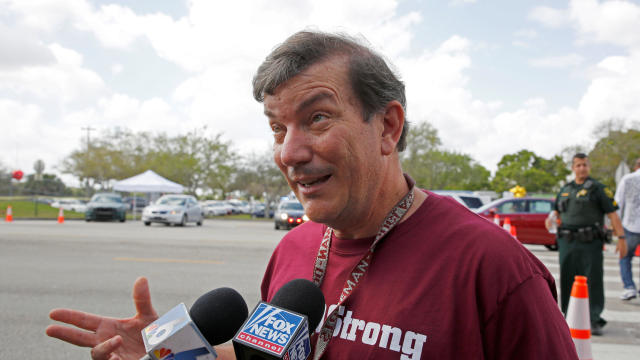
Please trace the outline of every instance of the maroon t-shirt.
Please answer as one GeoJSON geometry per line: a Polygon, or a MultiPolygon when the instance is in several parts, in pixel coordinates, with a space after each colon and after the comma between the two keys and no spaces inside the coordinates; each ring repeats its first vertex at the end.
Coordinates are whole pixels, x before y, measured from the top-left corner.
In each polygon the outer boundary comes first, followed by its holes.
{"type": "MultiPolygon", "coordinates": [[[[395,227],[376,248],[370,267],[357,288],[339,310],[340,315],[324,359],[510,359],[578,359],[567,325],[557,305],[554,279],[543,264],[505,231],[448,198],[429,193],[428,197],[413,215],[395,227]]],[[[285,236],[275,250],[266,271],[261,288],[263,300],[269,301],[280,287],[292,279],[301,278],[311,279],[318,248],[326,227],[310,221],[294,229],[285,236]]],[[[349,273],[368,249],[374,239],[341,239],[333,237],[327,271],[321,287],[330,311],[334,308],[349,273]]]]}

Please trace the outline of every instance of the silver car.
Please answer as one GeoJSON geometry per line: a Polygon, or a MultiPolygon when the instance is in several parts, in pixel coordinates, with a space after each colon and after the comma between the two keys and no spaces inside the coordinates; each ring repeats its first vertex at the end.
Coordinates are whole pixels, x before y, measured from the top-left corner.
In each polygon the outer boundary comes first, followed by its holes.
{"type": "Polygon", "coordinates": [[[144,208],[142,215],[142,221],[147,226],[154,222],[184,226],[189,222],[194,222],[201,227],[203,220],[203,215],[202,210],[195,197],[188,195],[164,195],[158,199],[155,203],[144,208]]]}

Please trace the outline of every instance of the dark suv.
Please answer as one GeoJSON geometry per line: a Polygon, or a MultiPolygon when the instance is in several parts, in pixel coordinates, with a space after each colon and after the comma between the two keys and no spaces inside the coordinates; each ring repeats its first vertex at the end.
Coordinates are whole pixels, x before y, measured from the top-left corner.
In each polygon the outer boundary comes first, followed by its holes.
{"type": "Polygon", "coordinates": [[[305,214],[304,209],[302,205],[299,201],[293,200],[288,200],[280,203],[274,215],[275,225],[275,229],[282,229],[280,228],[290,229],[307,221],[308,219],[305,214]]]}
{"type": "Polygon", "coordinates": [[[87,209],[85,213],[85,221],[93,221],[97,220],[110,221],[117,220],[121,222],[126,222],[126,216],[127,204],[124,203],[120,195],[113,193],[96,193],[87,205],[87,209]]]}

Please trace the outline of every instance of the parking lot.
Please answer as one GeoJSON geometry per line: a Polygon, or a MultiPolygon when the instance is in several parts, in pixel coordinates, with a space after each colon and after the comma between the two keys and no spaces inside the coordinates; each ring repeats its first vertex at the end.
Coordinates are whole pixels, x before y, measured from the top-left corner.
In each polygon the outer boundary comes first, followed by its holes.
{"type": "MultiPolygon", "coordinates": [[[[0,315],[3,325],[0,329],[0,359],[26,358],[79,360],[88,358],[88,352],[47,337],[43,329],[52,322],[47,318],[49,310],[56,307],[68,307],[119,317],[132,315],[131,287],[137,276],[148,276],[156,310],[161,314],[182,301],[189,307],[198,296],[214,288],[228,286],[240,291],[250,308],[258,301],[260,280],[270,254],[285,232],[274,230],[271,221],[206,220],[203,226],[171,227],[160,225],[144,226],[139,221],[122,223],[86,223],[82,221],[66,221],[63,225],[52,221],[15,221],[11,223],[0,223],[0,315]]],[[[640,299],[625,303],[617,299],[621,290],[616,257],[609,249],[605,256],[606,310],[603,316],[610,321],[604,336],[593,339],[594,359],[636,359],[640,351],[640,299]]],[[[527,246],[557,276],[557,254],[541,246],[527,246]]],[[[634,263],[634,275],[637,275],[637,259],[634,263]]]]}

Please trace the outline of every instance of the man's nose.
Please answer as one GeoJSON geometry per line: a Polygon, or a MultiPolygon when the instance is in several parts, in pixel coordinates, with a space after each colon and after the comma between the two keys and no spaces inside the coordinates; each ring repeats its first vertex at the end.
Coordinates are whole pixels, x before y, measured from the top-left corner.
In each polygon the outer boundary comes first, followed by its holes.
{"type": "Polygon", "coordinates": [[[280,147],[280,158],[283,165],[288,166],[297,166],[311,161],[312,157],[312,148],[311,144],[312,142],[307,133],[296,129],[290,129],[286,134],[283,142],[280,147]]]}

